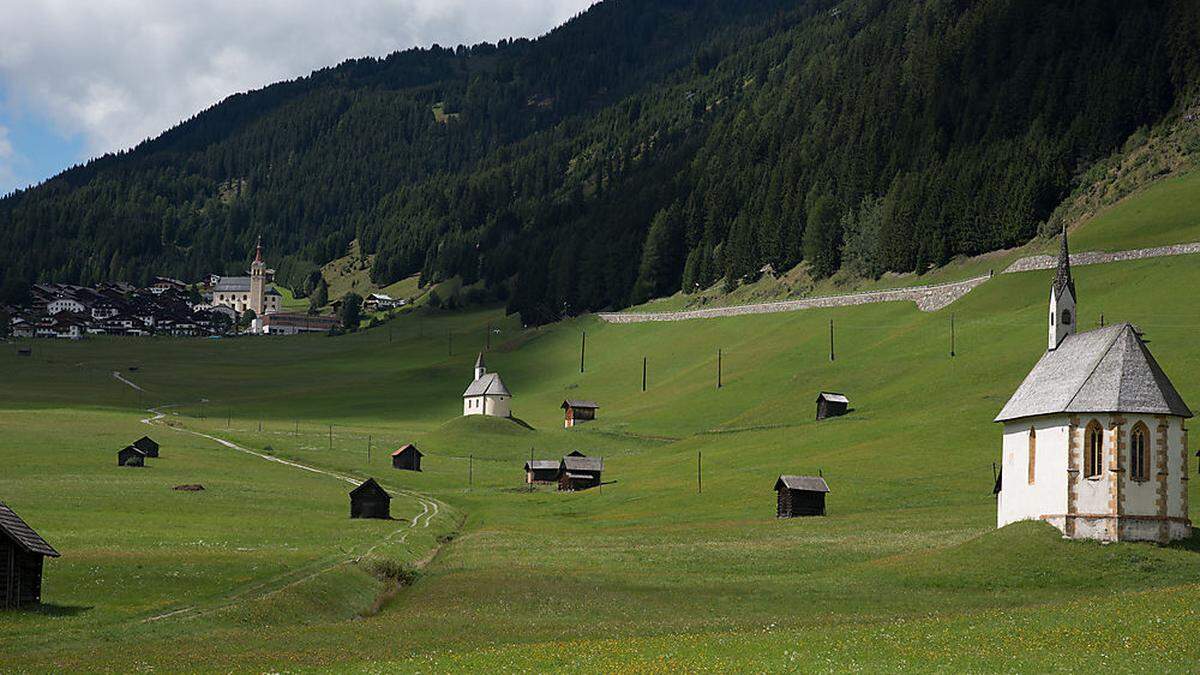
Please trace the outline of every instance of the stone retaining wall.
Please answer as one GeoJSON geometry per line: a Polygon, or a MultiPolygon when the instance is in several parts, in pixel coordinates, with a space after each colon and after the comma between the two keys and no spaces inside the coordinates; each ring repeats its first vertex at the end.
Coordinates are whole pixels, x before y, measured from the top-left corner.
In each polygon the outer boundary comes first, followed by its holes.
{"type": "MultiPolygon", "coordinates": [[[[1071,265],[1087,265],[1181,255],[1200,253],[1200,242],[1131,250],[1111,253],[1093,252],[1086,252],[1070,255],[1071,265]]],[[[1057,265],[1057,256],[1042,255],[1021,258],[1005,269],[1002,273],[1014,273],[1030,271],[1054,269],[1057,265]]]]}

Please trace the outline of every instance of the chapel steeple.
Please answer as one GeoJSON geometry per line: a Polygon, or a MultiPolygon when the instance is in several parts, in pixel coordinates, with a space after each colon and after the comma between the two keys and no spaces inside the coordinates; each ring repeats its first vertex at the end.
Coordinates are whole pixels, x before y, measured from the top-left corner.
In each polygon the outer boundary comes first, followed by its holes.
{"type": "Polygon", "coordinates": [[[1050,296],[1049,328],[1048,333],[1048,350],[1055,350],[1067,336],[1075,333],[1077,320],[1076,311],[1077,295],[1070,268],[1070,259],[1066,229],[1064,225],[1061,235],[1061,246],[1050,296]]]}
{"type": "Polygon", "coordinates": [[[474,375],[476,381],[481,378],[487,373],[482,351],[480,352],[474,367],[474,375]]]}

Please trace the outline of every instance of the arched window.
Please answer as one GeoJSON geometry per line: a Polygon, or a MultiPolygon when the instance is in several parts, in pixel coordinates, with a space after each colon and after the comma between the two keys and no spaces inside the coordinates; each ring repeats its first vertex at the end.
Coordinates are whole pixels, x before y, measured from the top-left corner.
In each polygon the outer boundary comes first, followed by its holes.
{"type": "Polygon", "coordinates": [[[1130,475],[1135,480],[1147,480],[1149,476],[1149,431],[1143,423],[1138,422],[1131,431],[1130,438],[1130,475]]]}
{"type": "Polygon", "coordinates": [[[1084,475],[1088,478],[1098,477],[1102,473],[1103,455],[1103,427],[1093,419],[1088,425],[1085,432],[1084,463],[1084,475]]]}
{"type": "Polygon", "coordinates": [[[1033,485],[1035,481],[1036,449],[1036,430],[1031,426],[1028,439],[1028,484],[1033,485]]]}
{"type": "Polygon", "coordinates": [[[1070,325],[1072,322],[1072,317],[1070,309],[1063,309],[1062,314],[1062,323],[1065,325],[1070,325]]]}

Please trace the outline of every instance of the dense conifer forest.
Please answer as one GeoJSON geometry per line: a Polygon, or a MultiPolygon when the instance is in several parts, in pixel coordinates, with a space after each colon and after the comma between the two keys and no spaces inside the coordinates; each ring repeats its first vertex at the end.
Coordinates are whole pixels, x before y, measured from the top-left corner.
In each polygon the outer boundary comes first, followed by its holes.
{"type": "Polygon", "coordinates": [[[976,0],[606,0],[540,39],[399,52],[382,59],[361,59],[228,99],[127,152],[106,156],[0,200],[0,301],[19,298],[32,281],[144,280],[158,273],[192,279],[211,271],[239,272],[260,233],[284,284],[305,295],[320,265],[342,254],[353,239],[375,257],[372,278],[382,285],[419,272],[425,284],[454,276],[483,285],[531,324],[725,281],[729,285],[806,261],[817,278],[844,268],[868,277],[891,271],[922,271],[955,257],[1022,243],[1032,237],[1093,163],[1113,153],[1137,129],[1157,124],[1193,98],[1200,75],[1200,7],[1190,0],[976,0]]]}

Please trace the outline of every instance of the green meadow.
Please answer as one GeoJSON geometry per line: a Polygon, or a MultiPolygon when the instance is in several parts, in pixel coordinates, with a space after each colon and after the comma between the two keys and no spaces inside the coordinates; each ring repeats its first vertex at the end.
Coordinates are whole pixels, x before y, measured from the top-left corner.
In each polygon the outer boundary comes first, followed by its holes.
{"type": "MultiPolygon", "coordinates": [[[[1028,522],[996,531],[992,482],[1001,429],[990,421],[1044,349],[1049,272],[999,275],[942,312],[921,313],[910,302],[676,323],[612,325],[587,317],[527,330],[498,308],[459,313],[411,312],[375,329],[336,338],[117,339],[9,344],[0,353],[0,496],[64,554],[46,565],[43,608],[0,614],[0,670],[438,671],[461,670],[919,670],[1195,670],[1191,642],[1200,618],[1200,537],[1168,546],[1066,542],[1051,527],[1028,522]],[[523,461],[557,457],[574,449],[605,458],[605,486],[575,495],[524,487],[523,461]],[[516,421],[459,417],[475,354],[486,349],[487,365],[513,390],[516,421]],[[830,483],[827,518],[776,520],[773,484],[779,473],[819,473],[830,483]],[[394,496],[391,521],[350,521],[346,481],[375,476],[394,496]],[[163,455],[141,470],[116,467],[115,452],[145,432],[161,442],[163,455]],[[845,418],[814,422],[814,397],[822,389],[846,392],[854,410],[845,418]],[[559,405],[567,396],[601,403],[597,422],[564,430],[559,405]],[[392,470],[388,452],[411,441],[425,453],[421,474],[392,470]],[[204,484],[203,493],[172,490],[187,482],[204,484]],[[829,357],[829,322],[833,321],[836,359],[829,357]]],[[[1200,406],[1199,271],[1195,255],[1076,268],[1081,325],[1130,321],[1145,331],[1158,360],[1187,400],[1200,406]]]]}

